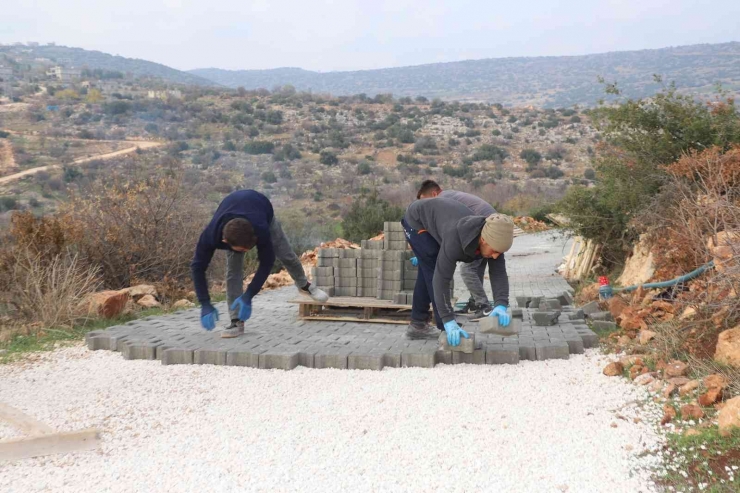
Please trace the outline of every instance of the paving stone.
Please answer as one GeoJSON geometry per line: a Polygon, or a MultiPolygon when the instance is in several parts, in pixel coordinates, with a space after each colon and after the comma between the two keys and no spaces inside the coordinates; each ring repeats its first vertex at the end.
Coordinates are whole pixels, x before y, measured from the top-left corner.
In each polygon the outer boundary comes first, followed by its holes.
{"type": "Polygon", "coordinates": [[[193,354],[194,350],[192,348],[188,349],[184,348],[171,348],[163,351],[161,360],[163,365],[182,364],[193,364],[193,354]]]}
{"type": "Polygon", "coordinates": [[[550,359],[569,359],[569,347],[567,343],[563,341],[564,342],[540,343],[536,343],[536,359],[540,361],[550,359]]]}
{"type": "Polygon", "coordinates": [[[522,328],[522,321],[516,318],[512,318],[508,326],[504,327],[500,326],[498,317],[485,317],[479,321],[479,331],[484,334],[496,334],[505,336],[518,334],[522,328]]]}
{"type": "Polygon", "coordinates": [[[255,348],[240,348],[238,347],[228,351],[226,357],[226,365],[231,366],[242,366],[254,368],[259,368],[259,355],[267,350],[267,349],[257,347],[255,348]]]}
{"type": "Polygon", "coordinates": [[[565,341],[568,345],[570,354],[580,354],[584,353],[584,348],[585,348],[583,340],[581,337],[565,337],[565,341]]]}
{"type": "Polygon", "coordinates": [[[598,302],[594,301],[592,301],[582,306],[581,309],[586,315],[590,315],[594,313],[600,312],[601,310],[598,302]]]}
{"type": "Polygon", "coordinates": [[[404,277],[403,272],[399,270],[380,270],[378,273],[378,280],[383,281],[403,281],[404,277]]]}
{"type": "Polygon", "coordinates": [[[436,362],[436,352],[423,352],[403,351],[401,355],[401,367],[418,367],[431,368],[435,366],[436,362]]]}
{"type": "Polygon", "coordinates": [[[226,359],[229,348],[225,346],[214,348],[201,348],[193,352],[193,364],[206,364],[223,366],[226,365],[226,359]]]}
{"type": "Polygon", "coordinates": [[[334,349],[328,348],[316,353],[314,356],[314,368],[331,368],[346,369],[348,365],[348,356],[351,351],[347,349],[334,349]]]}
{"type": "Polygon", "coordinates": [[[299,365],[299,357],[300,351],[296,348],[291,349],[278,347],[274,350],[266,351],[258,356],[258,367],[264,369],[274,369],[291,370],[299,365]]]}
{"type": "Polygon", "coordinates": [[[519,360],[528,360],[533,361],[537,360],[536,355],[536,343],[533,341],[519,341],[519,360]]]}
{"type": "Polygon", "coordinates": [[[133,342],[122,345],[121,352],[124,358],[128,360],[153,360],[157,359],[156,353],[157,347],[161,345],[161,342],[133,342]]]}
{"type": "Polygon", "coordinates": [[[370,350],[357,354],[353,353],[348,356],[348,369],[382,370],[384,366],[385,355],[385,351],[381,349],[370,349],[370,350]]]}
{"type": "Polygon", "coordinates": [[[530,297],[526,296],[516,296],[515,300],[516,299],[518,307],[523,308],[527,308],[529,305],[530,301],[530,297]]]}
{"type": "Polygon", "coordinates": [[[523,319],[523,309],[521,308],[511,308],[511,317],[514,318],[523,319]]]}
{"type": "Polygon", "coordinates": [[[617,326],[616,322],[610,321],[595,320],[591,322],[593,328],[600,331],[607,331],[616,330],[617,326]]]}
{"type": "Polygon", "coordinates": [[[486,364],[517,364],[520,359],[520,349],[516,346],[509,346],[488,346],[485,351],[485,360],[486,364]]]}
{"type": "Polygon", "coordinates": [[[334,284],[335,288],[357,287],[358,283],[357,277],[349,277],[345,278],[341,277],[334,277],[334,284]]]}
{"type": "Polygon", "coordinates": [[[454,351],[451,352],[452,356],[452,364],[476,364],[481,365],[486,364],[486,351],[482,349],[476,349],[471,353],[466,353],[454,351]]]}
{"type": "Polygon", "coordinates": [[[612,321],[614,320],[610,312],[606,311],[600,311],[602,312],[597,312],[589,314],[589,318],[594,321],[612,321]]]}
{"type": "Polygon", "coordinates": [[[561,313],[557,311],[553,312],[547,312],[536,312],[532,313],[532,317],[534,321],[536,326],[550,326],[558,324],[558,319],[561,313]]]}
{"type": "Polygon", "coordinates": [[[475,348],[475,333],[469,332],[469,338],[461,337],[459,346],[450,346],[447,341],[447,337],[446,332],[441,331],[438,339],[439,345],[439,349],[443,351],[461,352],[465,353],[472,354],[475,348]]]}

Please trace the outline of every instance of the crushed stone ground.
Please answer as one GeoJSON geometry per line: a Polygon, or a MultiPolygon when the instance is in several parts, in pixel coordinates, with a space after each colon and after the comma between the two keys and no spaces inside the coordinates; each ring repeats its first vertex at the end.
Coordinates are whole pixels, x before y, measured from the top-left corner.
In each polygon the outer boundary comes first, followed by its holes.
{"type": "Polygon", "coordinates": [[[99,492],[384,491],[630,492],[651,491],[650,468],[660,465],[655,451],[662,444],[654,424],[661,414],[650,404],[645,389],[601,373],[606,359],[594,350],[562,360],[491,366],[461,365],[367,371],[299,369],[288,371],[209,366],[163,366],[157,361],[127,361],[114,353],[74,347],[37,357],[34,362],[0,366],[0,401],[16,407],[62,432],[98,426],[103,432],[100,451],[44,457],[0,464],[0,492],[99,492]]]}

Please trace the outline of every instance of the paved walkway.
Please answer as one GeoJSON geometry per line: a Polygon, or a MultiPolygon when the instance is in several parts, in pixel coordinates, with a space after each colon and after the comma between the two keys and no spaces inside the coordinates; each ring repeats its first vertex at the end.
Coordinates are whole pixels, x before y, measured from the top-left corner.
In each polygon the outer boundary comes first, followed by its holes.
{"type": "MultiPolygon", "coordinates": [[[[508,337],[476,333],[477,349],[471,354],[440,350],[438,341],[409,341],[404,338],[404,325],[297,320],[297,305],[286,303],[297,295],[294,287],[261,293],[254,301],[253,317],[247,322],[245,335],[232,339],[221,339],[219,331],[207,332],[200,328],[198,308],[162,317],[152,317],[90,333],[86,340],[90,349],[119,351],[125,359],[142,359],[159,360],[164,364],[207,364],[263,368],[292,369],[298,366],[313,368],[370,369],[379,370],[385,367],[432,367],[439,363],[514,364],[522,360],[565,359],[597,344],[598,338],[573,311],[572,307],[565,306],[557,324],[545,327],[535,326],[532,316],[533,309],[521,309],[522,330],[517,336],[508,337]]],[[[566,240],[550,233],[517,237],[513,250],[507,254],[513,306],[514,296],[541,297],[559,297],[571,287],[555,273],[555,268],[562,258],[566,240]]],[[[459,278],[456,282],[456,294],[461,297],[468,297],[459,278]]],[[[227,314],[225,302],[216,306],[223,317],[227,314]]],[[[476,332],[476,323],[465,323],[465,329],[476,332]]]]}

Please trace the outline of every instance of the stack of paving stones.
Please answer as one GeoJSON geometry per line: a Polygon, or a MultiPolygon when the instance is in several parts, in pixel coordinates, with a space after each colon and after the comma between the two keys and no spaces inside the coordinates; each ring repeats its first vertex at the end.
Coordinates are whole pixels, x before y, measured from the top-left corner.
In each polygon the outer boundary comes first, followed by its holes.
{"type": "MultiPolygon", "coordinates": [[[[473,341],[453,351],[437,341],[412,341],[405,339],[405,325],[344,322],[321,322],[297,320],[294,306],[286,302],[295,296],[295,288],[284,288],[261,294],[253,300],[254,311],[245,328],[245,334],[237,338],[221,339],[219,331],[206,332],[200,326],[200,309],[185,310],[163,317],[150,317],[87,334],[86,341],[89,349],[118,351],[127,359],[159,360],[163,364],[210,364],[288,370],[300,366],[315,368],[366,369],[380,370],[386,367],[432,367],[438,364],[515,364],[522,360],[566,359],[598,344],[598,337],[586,324],[584,312],[561,302],[569,300],[570,292],[560,298],[518,297],[519,308],[512,309],[512,316],[520,321],[521,329],[518,334],[507,337],[479,332],[477,323],[458,319],[464,328],[476,336],[473,341]]],[[[226,313],[225,302],[215,305],[221,313],[226,313]]]]}
{"type": "Polygon", "coordinates": [[[360,249],[321,248],[318,252],[317,266],[311,270],[315,284],[331,296],[354,297],[372,297],[404,305],[411,304],[418,269],[409,262],[414,253],[408,249],[405,233],[399,222],[384,222],[384,240],[362,240],[360,249]]]}

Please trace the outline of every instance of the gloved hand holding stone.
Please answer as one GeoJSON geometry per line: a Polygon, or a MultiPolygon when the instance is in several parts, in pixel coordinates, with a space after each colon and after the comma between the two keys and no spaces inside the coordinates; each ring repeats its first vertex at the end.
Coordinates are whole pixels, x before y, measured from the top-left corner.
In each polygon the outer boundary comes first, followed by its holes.
{"type": "Polygon", "coordinates": [[[468,333],[461,328],[455,320],[451,320],[443,324],[444,328],[447,335],[447,341],[450,346],[457,346],[460,344],[460,340],[461,336],[467,339],[469,338],[468,333]]]}
{"type": "Polygon", "coordinates": [[[203,303],[201,310],[201,323],[204,329],[208,331],[215,329],[215,324],[219,319],[219,315],[217,310],[209,303],[203,303]]]}
{"type": "Polygon", "coordinates": [[[497,316],[499,321],[499,325],[503,327],[507,327],[509,325],[511,318],[507,310],[507,308],[501,305],[497,305],[492,311],[489,315],[490,317],[497,316]]]}
{"type": "Polygon", "coordinates": [[[416,257],[412,257],[410,260],[411,264],[415,267],[418,267],[418,258],[416,257]]]}
{"type": "Polygon", "coordinates": [[[248,320],[251,316],[252,310],[251,298],[245,294],[235,300],[231,306],[231,310],[238,310],[238,316],[239,320],[244,321],[248,320]]]}

